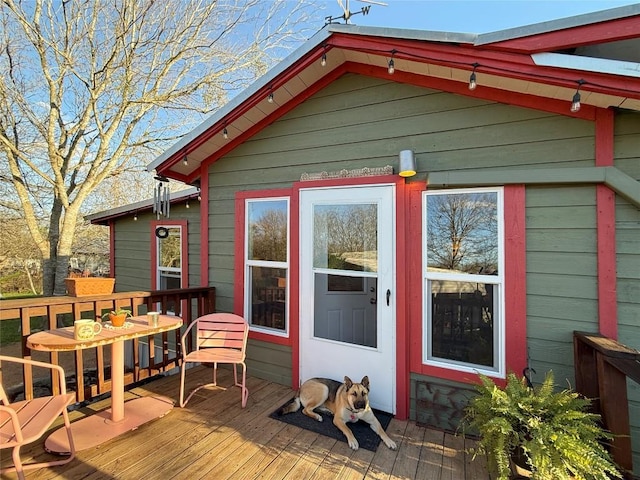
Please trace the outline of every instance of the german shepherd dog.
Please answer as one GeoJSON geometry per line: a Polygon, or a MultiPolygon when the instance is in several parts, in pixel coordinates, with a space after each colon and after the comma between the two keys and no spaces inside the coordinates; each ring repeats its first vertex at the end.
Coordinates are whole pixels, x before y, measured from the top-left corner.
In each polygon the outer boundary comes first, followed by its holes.
{"type": "Polygon", "coordinates": [[[393,450],[397,449],[396,444],[386,433],[370,407],[368,397],[370,389],[368,376],[364,377],[360,383],[354,383],[349,377],[345,376],[344,383],[324,378],[312,378],[303,383],[295,397],[279,410],[278,415],[296,412],[302,405],[304,414],[319,421],[323,421],[322,416],[313,411],[316,409],[330,412],[333,416],[333,422],[344,434],[347,438],[349,447],[358,451],[359,445],[347,423],[362,420],[368,423],[373,431],[380,436],[387,447],[393,450]]]}

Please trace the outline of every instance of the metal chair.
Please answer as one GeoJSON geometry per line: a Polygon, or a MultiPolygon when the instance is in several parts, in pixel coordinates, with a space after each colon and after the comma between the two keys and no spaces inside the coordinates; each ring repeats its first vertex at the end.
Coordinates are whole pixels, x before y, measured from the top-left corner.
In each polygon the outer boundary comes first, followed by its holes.
{"type": "Polygon", "coordinates": [[[249,326],[245,319],[237,315],[229,313],[215,313],[202,316],[191,323],[181,338],[182,363],[181,367],[180,406],[184,407],[194,394],[203,387],[217,386],[217,363],[233,364],[234,385],[241,388],[241,402],[244,409],[248,398],[248,390],[246,386],[246,370],[245,357],[249,326]],[[185,381],[186,367],[187,363],[213,363],[213,382],[199,386],[190,393],[186,400],[184,400],[185,381]],[[194,328],[196,329],[195,345],[191,351],[188,350],[188,338],[194,328]],[[238,382],[237,366],[242,365],[242,381],[238,382]]]}
{"type": "Polygon", "coordinates": [[[16,472],[19,479],[24,480],[24,470],[54,466],[66,464],[75,458],[75,450],[67,408],[70,404],[75,402],[75,393],[66,393],[66,387],[64,369],[57,365],[9,356],[0,355],[0,369],[3,362],[11,362],[46,368],[55,371],[58,382],[58,388],[54,390],[61,392],[52,395],[10,403],[2,384],[0,387],[0,449],[12,448],[12,457],[14,466],[0,469],[0,473],[16,472]],[[61,414],[63,416],[64,424],[68,437],[70,449],[69,456],[61,460],[23,464],[20,457],[20,448],[41,438],[61,414]]]}

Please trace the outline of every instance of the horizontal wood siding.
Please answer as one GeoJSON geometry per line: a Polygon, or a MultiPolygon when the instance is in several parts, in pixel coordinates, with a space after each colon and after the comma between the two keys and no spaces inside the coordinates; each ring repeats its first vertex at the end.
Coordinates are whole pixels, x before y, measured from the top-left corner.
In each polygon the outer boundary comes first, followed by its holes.
{"type": "Polygon", "coordinates": [[[595,186],[580,187],[545,187],[526,188],[527,243],[527,325],[530,365],[537,372],[533,377],[534,382],[541,382],[548,370],[553,370],[558,384],[566,384],[565,379],[574,386],[573,357],[573,330],[598,331],[596,232],[595,186]]]}
{"type": "MultiPolygon", "coordinates": [[[[152,237],[151,224],[157,217],[151,213],[138,213],[138,220],[134,222],[133,217],[117,220],[115,231],[115,257],[116,291],[122,292],[126,291],[147,290],[151,289],[151,249],[156,247],[150,243],[152,237]]],[[[195,287],[200,286],[200,216],[198,203],[191,200],[189,210],[183,205],[172,205],[169,220],[187,220],[188,230],[189,284],[183,287],[195,287]]]]}
{"type": "MultiPolygon", "coordinates": [[[[209,174],[210,218],[209,235],[210,283],[216,286],[219,309],[227,311],[233,310],[234,252],[234,225],[234,196],[237,191],[288,188],[305,173],[390,165],[397,169],[397,154],[402,149],[414,149],[419,173],[415,178],[425,178],[428,172],[449,171],[481,171],[535,168],[548,169],[552,181],[554,168],[595,166],[595,126],[593,122],[350,74],[339,79],[260,132],[210,167],[209,174]]],[[[547,369],[553,369],[559,384],[573,383],[572,330],[598,330],[595,186],[579,186],[529,187],[526,194],[527,244],[527,328],[531,366],[537,371],[533,381],[541,382],[547,369]]],[[[624,127],[616,149],[627,150],[627,161],[638,152],[635,127],[624,127]]],[[[619,309],[630,308],[625,320],[630,327],[635,306],[628,299],[619,309]]],[[[277,361],[258,367],[279,376],[277,361]]],[[[415,412],[416,393],[412,388],[412,416],[415,412]]],[[[626,279],[618,287],[633,292],[633,286],[625,286],[626,279]]],[[[628,247],[637,249],[637,242],[628,238],[628,247]]],[[[624,242],[624,234],[618,233],[618,242],[624,242]]],[[[264,344],[258,351],[268,352],[264,344]]]]}
{"type": "Polygon", "coordinates": [[[119,292],[151,289],[151,264],[150,223],[155,217],[150,214],[138,214],[138,220],[134,222],[133,217],[118,220],[115,229],[115,270],[116,284],[115,289],[119,292]]]}
{"type": "MultiPolygon", "coordinates": [[[[618,324],[619,341],[628,346],[640,350],[640,210],[619,197],[616,200],[616,228],[617,274],[618,324]]],[[[624,113],[617,116],[615,132],[615,166],[640,182],[640,113],[624,113]]],[[[640,465],[640,385],[632,381],[628,381],[629,414],[632,440],[633,462],[636,467],[640,465]]]]}
{"type": "Polygon", "coordinates": [[[290,347],[249,339],[247,347],[247,369],[250,375],[287,386],[291,386],[292,378],[291,351],[290,347]]]}

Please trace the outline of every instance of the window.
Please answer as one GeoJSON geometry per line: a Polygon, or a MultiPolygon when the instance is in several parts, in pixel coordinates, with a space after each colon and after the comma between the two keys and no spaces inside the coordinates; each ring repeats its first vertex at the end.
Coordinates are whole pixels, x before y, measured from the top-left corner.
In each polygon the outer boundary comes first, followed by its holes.
{"type": "Polygon", "coordinates": [[[289,202],[287,198],[246,199],[245,210],[245,302],[249,320],[253,330],[257,330],[284,335],[288,333],[288,306],[289,266],[288,261],[289,253],[289,202]]]}
{"type": "Polygon", "coordinates": [[[459,189],[424,193],[423,248],[424,326],[424,364],[488,374],[504,374],[504,297],[503,189],[459,189]]]}
{"type": "Polygon", "coordinates": [[[182,227],[177,225],[163,225],[156,228],[156,249],[157,269],[156,288],[161,290],[168,289],[177,289],[182,287],[182,270],[183,264],[182,251],[182,227]]]}

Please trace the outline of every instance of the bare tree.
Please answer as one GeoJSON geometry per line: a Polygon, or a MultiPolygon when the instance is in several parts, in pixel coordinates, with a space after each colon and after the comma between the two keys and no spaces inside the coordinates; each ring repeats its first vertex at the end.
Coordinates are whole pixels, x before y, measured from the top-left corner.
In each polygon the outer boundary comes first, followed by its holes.
{"type": "Polygon", "coordinates": [[[84,202],[101,183],[126,171],[138,169],[194,125],[193,121],[221,106],[229,96],[261,74],[290,47],[309,35],[302,28],[313,8],[303,0],[105,0],[2,0],[0,23],[0,178],[10,182],[18,207],[43,258],[44,294],[63,293],[74,236],[84,202]]]}

